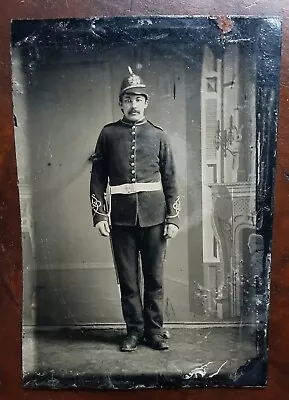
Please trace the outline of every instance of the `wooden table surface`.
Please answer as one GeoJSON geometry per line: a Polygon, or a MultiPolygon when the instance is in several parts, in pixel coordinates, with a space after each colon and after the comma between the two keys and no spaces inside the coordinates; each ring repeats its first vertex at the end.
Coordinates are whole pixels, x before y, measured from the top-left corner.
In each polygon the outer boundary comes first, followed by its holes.
{"type": "Polygon", "coordinates": [[[71,400],[82,399],[147,399],[196,399],[200,400],[219,399],[269,400],[276,397],[282,399],[289,398],[289,199],[289,40],[289,0],[272,1],[268,0],[205,0],[150,0],[144,1],[126,0],[2,0],[0,15],[0,238],[0,314],[1,318],[0,331],[0,399],[59,399],[71,400]],[[83,391],[50,391],[24,390],[21,386],[21,316],[22,286],[20,228],[12,113],[10,50],[10,19],[84,17],[97,16],[138,15],[232,15],[281,16],[283,21],[279,123],[275,193],[271,286],[271,296],[269,338],[269,379],[267,388],[259,389],[204,389],[116,391],[111,392],[83,391]]]}

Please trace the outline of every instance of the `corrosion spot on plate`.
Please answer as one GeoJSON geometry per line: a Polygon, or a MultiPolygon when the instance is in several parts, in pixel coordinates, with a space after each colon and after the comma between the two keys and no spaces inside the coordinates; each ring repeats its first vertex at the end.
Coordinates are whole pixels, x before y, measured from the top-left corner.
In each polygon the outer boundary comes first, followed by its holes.
{"type": "Polygon", "coordinates": [[[226,16],[219,16],[216,18],[216,22],[217,24],[219,29],[221,30],[223,34],[229,33],[232,29],[233,25],[233,22],[230,17],[226,16]]]}

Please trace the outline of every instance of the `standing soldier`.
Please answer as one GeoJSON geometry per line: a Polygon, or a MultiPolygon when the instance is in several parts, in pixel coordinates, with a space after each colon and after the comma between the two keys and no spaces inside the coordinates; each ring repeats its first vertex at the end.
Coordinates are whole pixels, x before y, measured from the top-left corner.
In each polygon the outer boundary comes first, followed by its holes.
{"type": "Polygon", "coordinates": [[[93,164],[90,185],[90,192],[94,226],[96,226],[102,236],[111,237],[113,255],[120,285],[122,310],[128,333],[121,346],[121,351],[133,351],[143,338],[152,349],[163,350],[170,348],[163,333],[163,265],[167,239],[173,238],[178,233],[180,205],[176,182],[176,174],[171,147],[164,131],[145,118],[145,110],[148,105],[148,96],[145,84],[141,78],[133,73],[129,66],[129,76],[122,81],[119,96],[119,105],[123,113],[123,118],[116,122],[104,126],[99,136],[93,158],[93,164]],[[144,297],[142,303],[139,280],[139,256],[140,254],[144,283],[144,297]],[[108,211],[105,199],[108,183],[109,187],[110,205],[108,211]]]}

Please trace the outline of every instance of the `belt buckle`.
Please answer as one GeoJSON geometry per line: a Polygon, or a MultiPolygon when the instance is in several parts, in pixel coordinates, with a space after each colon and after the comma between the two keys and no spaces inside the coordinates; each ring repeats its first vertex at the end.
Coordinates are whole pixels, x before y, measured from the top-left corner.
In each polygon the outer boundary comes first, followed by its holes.
{"type": "Polygon", "coordinates": [[[135,193],[135,185],[136,184],[132,183],[128,185],[127,188],[127,194],[130,194],[135,193]]]}

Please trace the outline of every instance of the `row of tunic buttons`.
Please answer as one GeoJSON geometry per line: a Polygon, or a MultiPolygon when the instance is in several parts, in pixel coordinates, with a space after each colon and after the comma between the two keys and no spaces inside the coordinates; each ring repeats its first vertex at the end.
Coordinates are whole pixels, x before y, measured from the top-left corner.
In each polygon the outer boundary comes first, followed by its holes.
{"type": "MultiPolygon", "coordinates": [[[[131,180],[133,182],[137,181],[136,180],[135,175],[135,171],[134,166],[135,168],[135,162],[131,162],[131,166],[132,168],[131,173],[134,175],[131,180]]],[[[135,159],[135,153],[134,155],[135,147],[135,143],[136,141],[134,137],[132,140],[132,145],[131,150],[132,148],[133,154],[131,156],[132,159],[135,159]]],[[[134,125],[132,128],[132,134],[135,138],[135,129],[136,129],[134,125]]]]}

